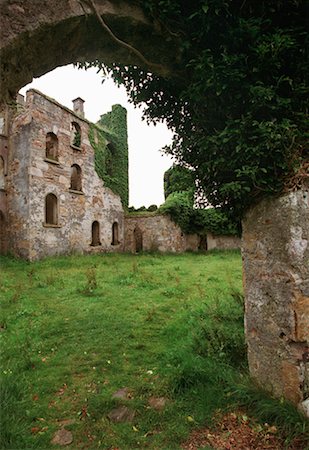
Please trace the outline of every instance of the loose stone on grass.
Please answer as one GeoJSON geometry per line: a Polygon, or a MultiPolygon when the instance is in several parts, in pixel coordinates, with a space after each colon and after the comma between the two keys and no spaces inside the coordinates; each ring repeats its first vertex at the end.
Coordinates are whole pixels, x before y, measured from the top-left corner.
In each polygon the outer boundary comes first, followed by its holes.
{"type": "Polygon", "coordinates": [[[64,446],[69,445],[73,442],[73,437],[72,433],[64,428],[62,428],[55,433],[53,438],[51,442],[54,445],[64,446]]]}
{"type": "Polygon", "coordinates": [[[114,398],[126,400],[131,398],[130,394],[129,393],[129,388],[125,387],[125,388],[120,389],[117,391],[113,393],[112,398],[114,398]]]}
{"type": "Polygon", "coordinates": [[[118,423],[131,422],[133,421],[135,415],[135,411],[130,409],[127,407],[122,405],[112,410],[107,416],[110,421],[114,423],[118,423]]]}
{"type": "Polygon", "coordinates": [[[167,402],[167,399],[163,397],[150,397],[148,401],[150,407],[158,411],[162,411],[164,408],[167,402]]]}
{"type": "Polygon", "coordinates": [[[76,421],[75,419],[59,419],[61,420],[57,420],[57,424],[60,426],[65,427],[63,426],[71,425],[77,422],[76,421]]]}

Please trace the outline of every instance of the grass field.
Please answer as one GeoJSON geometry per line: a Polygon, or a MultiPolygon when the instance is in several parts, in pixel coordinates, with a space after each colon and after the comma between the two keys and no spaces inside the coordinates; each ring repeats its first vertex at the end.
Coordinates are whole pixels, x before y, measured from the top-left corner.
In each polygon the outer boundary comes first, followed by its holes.
{"type": "Polygon", "coordinates": [[[210,252],[206,254],[161,255],[157,254],[133,255],[109,255],[60,257],[30,264],[2,257],[0,263],[1,330],[0,335],[2,362],[1,449],[43,449],[58,448],[50,443],[55,432],[63,426],[72,432],[74,440],[70,448],[134,449],[139,448],[162,449],[178,449],[193,429],[210,424],[215,412],[243,408],[260,422],[274,423],[287,442],[297,435],[304,438],[308,430],[304,420],[290,405],[269,398],[248,382],[244,342],[241,261],[239,252],[210,252]],[[118,405],[125,405],[136,414],[131,422],[113,423],[107,416],[118,405]],[[163,410],[157,410],[148,403],[152,397],[166,399],[163,410]],[[113,393],[127,387],[129,399],[113,398],[113,393]]]}

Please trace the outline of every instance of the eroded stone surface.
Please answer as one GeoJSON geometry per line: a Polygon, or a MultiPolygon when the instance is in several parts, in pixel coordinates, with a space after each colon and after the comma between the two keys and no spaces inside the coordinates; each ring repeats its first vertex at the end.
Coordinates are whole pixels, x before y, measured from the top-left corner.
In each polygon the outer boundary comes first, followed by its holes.
{"type": "Polygon", "coordinates": [[[59,254],[82,253],[88,252],[95,253],[106,251],[113,252],[123,250],[124,213],[120,197],[107,188],[97,174],[95,169],[94,150],[89,141],[89,122],[60,104],[35,90],[30,90],[27,94],[26,104],[21,107],[20,113],[12,122],[12,128],[9,138],[9,152],[6,156],[8,171],[5,190],[6,206],[7,234],[6,238],[8,249],[12,254],[31,260],[59,254]],[[51,225],[46,223],[46,197],[51,194],[57,198],[57,224],[51,225]],[[58,142],[58,159],[54,161],[46,157],[46,148],[47,136],[51,133],[56,135],[58,142]],[[72,165],[79,167],[81,172],[81,190],[71,188],[72,165]],[[80,148],[72,145],[72,123],[78,124],[81,134],[80,148]],[[115,221],[118,225],[119,245],[112,245],[112,231],[115,221]],[[98,243],[93,243],[92,225],[95,221],[99,224],[98,243]]]}
{"type": "Polygon", "coordinates": [[[125,399],[125,400],[130,398],[129,390],[126,386],[125,388],[120,389],[117,391],[113,393],[112,398],[125,399]]]}
{"type": "Polygon", "coordinates": [[[184,234],[179,226],[174,223],[168,216],[160,214],[150,215],[126,216],[125,221],[125,251],[134,252],[141,250],[148,251],[173,252],[195,251],[200,250],[240,248],[240,239],[234,236],[215,236],[208,232],[204,245],[201,241],[200,237],[196,234],[184,234]],[[140,231],[139,236],[135,232],[136,228],[140,231]]]}
{"type": "Polygon", "coordinates": [[[107,416],[110,421],[116,423],[132,422],[135,416],[135,411],[125,406],[122,405],[112,410],[107,416]]]}
{"type": "Polygon", "coordinates": [[[69,445],[73,442],[73,437],[72,433],[64,428],[62,428],[55,433],[53,438],[51,442],[54,445],[64,446],[69,445]]]}
{"type": "Polygon", "coordinates": [[[158,411],[162,411],[165,407],[166,405],[167,399],[163,397],[150,397],[148,401],[150,407],[158,411]]]}
{"type": "Polygon", "coordinates": [[[277,199],[266,199],[248,212],[243,222],[243,238],[244,286],[246,302],[246,314],[245,323],[250,373],[262,386],[278,396],[283,396],[295,404],[303,402],[309,397],[308,379],[309,375],[309,244],[309,204],[308,187],[296,192],[289,193],[277,199]]]}
{"type": "MultiPolygon", "coordinates": [[[[79,61],[93,61],[97,59],[109,63],[116,62],[124,64],[136,64],[144,67],[148,65],[126,48],[115,42],[104,30],[87,2],[72,0],[25,0],[21,2],[13,2],[9,0],[1,0],[0,5],[0,101],[11,99],[21,87],[32,81],[32,77],[38,77],[60,66],[79,61]]],[[[115,35],[141,52],[152,65],[151,70],[162,74],[175,73],[177,60],[180,54],[178,38],[169,35],[169,39],[164,39],[164,31],[156,21],[149,21],[136,3],[122,0],[112,1],[101,0],[95,2],[98,11],[104,18],[115,35]]]]}

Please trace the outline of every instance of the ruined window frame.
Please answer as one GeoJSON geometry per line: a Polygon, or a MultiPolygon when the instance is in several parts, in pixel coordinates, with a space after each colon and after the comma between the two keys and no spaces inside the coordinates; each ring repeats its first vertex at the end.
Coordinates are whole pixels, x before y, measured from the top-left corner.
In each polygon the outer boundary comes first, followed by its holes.
{"type": "Polygon", "coordinates": [[[82,134],[81,127],[76,121],[72,121],[71,124],[71,147],[73,147],[75,149],[81,150],[82,134]]]}
{"type": "Polygon", "coordinates": [[[53,162],[58,162],[59,154],[59,142],[58,138],[56,134],[52,132],[47,132],[45,138],[45,156],[46,160],[53,162]],[[53,144],[51,148],[48,148],[50,141],[53,144]],[[54,154],[53,156],[53,152],[50,151],[54,148],[54,154]]]}
{"type": "Polygon", "coordinates": [[[82,192],[82,168],[77,164],[75,163],[71,165],[70,185],[70,186],[69,190],[72,191],[80,193],[82,192]],[[73,171],[76,170],[76,174],[73,174],[73,171]]]}
{"type": "Polygon", "coordinates": [[[53,193],[48,193],[45,197],[45,220],[44,225],[48,227],[59,227],[59,223],[58,204],[58,197],[53,193]],[[51,201],[51,203],[48,202],[51,201]],[[51,210],[52,207],[52,212],[51,210]]]}
{"type": "Polygon", "coordinates": [[[118,221],[114,221],[112,225],[112,240],[111,244],[112,246],[116,246],[120,244],[119,237],[119,225],[118,221]]]}
{"type": "Polygon", "coordinates": [[[93,247],[97,247],[103,245],[101,244],[100,233],[100,225],[99,221],[95,220],[94,220],[91,225],[91,244],[89,244],[93,247]],[[94,227],[96,227],[95,231],[94,228],[94,227]]]}

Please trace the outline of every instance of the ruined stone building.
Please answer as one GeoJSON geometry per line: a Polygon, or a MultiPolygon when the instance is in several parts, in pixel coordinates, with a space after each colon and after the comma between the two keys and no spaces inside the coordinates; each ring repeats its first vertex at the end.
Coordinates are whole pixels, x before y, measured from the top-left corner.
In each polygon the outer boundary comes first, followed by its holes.
{"type": "MultiPolygon", "coordinates": [[[[84,119],[83,101],[80,97],[73,101],[73,111],[32,88],[27,92],[26,100],[20,95],[15,110],[7,109],[0,119],[0,254],[7,253],[30,260],[59,254],[113,252],[150,250],[177,252],[199,249],[200,241],[198,235],[184,235],[179,227],[166,216],[160,214],[133,216],[124,213],[128,202],[128,155],[126,109],[119,105],[114,105],[112,111],[102,116],[97,125],[84,119]]],[[[219,238],[208,235],[208,248],[238,248],[241,242],[235,237],[219,238]]]]}
{"type": "MultiPolygon", "coordinates": [[[[31,260],[50,255],[78,252],[121,251],[123,247],[124,223],[124,212],[120,196],[109,188],[97,174],[94,147],[103,146],[113,152],[116,140],[112,141],[113,131],[103,127],[95,126],[84,119],[82,98],[74,100],[74,112],[35,90],[29,90],[24,103],[20,95],[17,114],[11,120],[9,111],[2,117],[0,161],[0,195],[1,253],[8,253],[31,260]],[[89,142],[92,136],[93,145],[89,142]]],[[[124,129],[122,131],[126,141],[126,110],[117,104],[105,119],[111,124],[114,112],[123,116],[124,129]]],[[[127,184],[127,154],[124,154],[123,177],[127,184]]],[[[124,149],[128,151],[125,142],[124,149]]]]}

